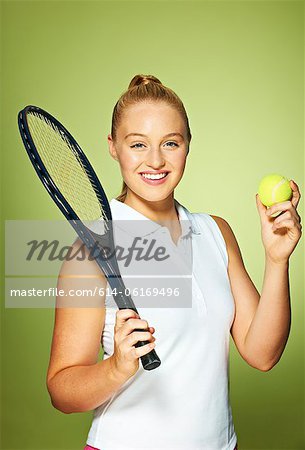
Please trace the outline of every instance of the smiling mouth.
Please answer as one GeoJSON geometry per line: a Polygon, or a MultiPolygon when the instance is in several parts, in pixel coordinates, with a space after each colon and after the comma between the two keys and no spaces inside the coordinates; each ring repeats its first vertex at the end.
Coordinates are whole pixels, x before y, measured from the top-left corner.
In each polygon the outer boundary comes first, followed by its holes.
{"type": "Polygon", "coordinates": [[[160,180],[164,178],[168,175],[169,172],[167,171],[163,171],[165,172],[140,172],[140,175],[144,178],[150,180],[160,180]]]}

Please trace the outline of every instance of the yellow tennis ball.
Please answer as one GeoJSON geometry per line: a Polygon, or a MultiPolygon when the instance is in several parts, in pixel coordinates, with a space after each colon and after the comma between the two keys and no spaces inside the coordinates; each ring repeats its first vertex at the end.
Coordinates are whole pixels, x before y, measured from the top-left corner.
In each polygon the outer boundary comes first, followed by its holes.
{"type": "Polygon", "coordinates": [[[258,190],[258,194],[262,203],[266,206],[269,207],[276,203],[283,202],[291,199],[292,195],[292,190],[289,183],[289,180],[280,174],[273,173],[263,177],[260,182],[258,190]]]}

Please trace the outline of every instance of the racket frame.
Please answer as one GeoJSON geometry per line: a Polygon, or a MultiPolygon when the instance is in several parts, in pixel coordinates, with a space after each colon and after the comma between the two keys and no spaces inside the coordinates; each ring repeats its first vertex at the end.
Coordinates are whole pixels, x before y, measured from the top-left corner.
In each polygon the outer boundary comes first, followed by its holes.
{"type": "MultiPolygon", "coordinates": [[[[28,105],[18,113],[18,125],[20,133],[24,146],[38,176],[49,194],[60,210],[72,226],[90,252],[98,244],[99,255],[93,257],[106,277],[112,290],[112,294],[119,309],[131,309],[138,313],[131,296],[127,295],[125,285],[121,276],[115,254],[111,265],[108,261],[107,255],[104,248],[105,240],[114,247],[111,209],[104,190],[91,164],[79,145],[67,129],[54,117],[46,111],[36,106],[28,105]],[[109,228],[106,234],[102,236],[95,233],[87,227],[83,223],[56,185],[41,158],[31,135],[27,120],[27,114],[34,113],[44,116],[49,122],[56,133],[52,123],[59,129],[61,134],[66,136],[73,146],[76,151],[78,156],[85,168],[87,174],[98,200],[101,204],[107,219],[107,224],[109,228]],[[116,274],[113,270],[112,264],[116,269],[116,274]],[[103,256],[99,253],[102,252],[103,256]]],[[[154,349],[140,358],[144,369],[148,370],[152,370],[158,367],[161,362],[154,349]]],[[[139,347],[148,344],[148,341],[139,341],[134,347],[139,347]]],[[[142,329],[133,331],[146,331],[142,329]]]]}

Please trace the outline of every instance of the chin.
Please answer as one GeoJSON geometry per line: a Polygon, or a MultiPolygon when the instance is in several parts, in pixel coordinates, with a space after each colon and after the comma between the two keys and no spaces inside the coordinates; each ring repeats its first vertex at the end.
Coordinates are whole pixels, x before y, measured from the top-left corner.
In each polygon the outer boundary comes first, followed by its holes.
{"type": "Polygon", "coordinates": [[[149,190],[141,191],[133,191],[137,196],[149,202],[158,202],[164,200],[173,195],[173,190],[168,191],[168,190],[161,192],[156,192],[158,191],[151,189],[153,190],[147,191],[149,190]]]}

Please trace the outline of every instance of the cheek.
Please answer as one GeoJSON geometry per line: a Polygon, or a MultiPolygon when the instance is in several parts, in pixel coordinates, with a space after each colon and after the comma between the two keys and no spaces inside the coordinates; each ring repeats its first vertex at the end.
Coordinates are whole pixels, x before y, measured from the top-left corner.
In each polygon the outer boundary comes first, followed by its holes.
{"type": "Polygon", "coordinates": [[[170,162],[174,169],[179,172],[184,170],[186,162],[186,155],[184,154],[180,155],[173,155],[173,157],[170,162]]]}
{"type": "Polygon", "coordinates": [[[119,156],[119,161],[121,168],[122,172],[127,172],[136,168],[140,162],[142,160],[141,159],[140,155],[135,153],[127,152],[122,151],[119,156]]]}

